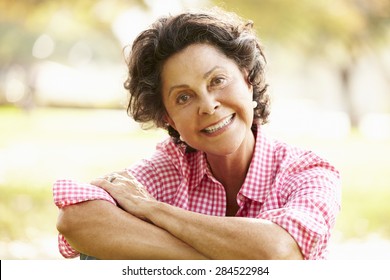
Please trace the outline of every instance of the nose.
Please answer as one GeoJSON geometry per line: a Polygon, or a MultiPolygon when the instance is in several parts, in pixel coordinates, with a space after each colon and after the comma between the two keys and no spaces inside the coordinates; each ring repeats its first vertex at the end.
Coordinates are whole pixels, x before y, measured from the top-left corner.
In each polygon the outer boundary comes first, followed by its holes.
{"type": "Polygon", "coordinates": [[[207,95],[202,96],[199,106],[199,114],[201,115],[206,114],[210,114],[208,115],[214,114],[216,110],[220,107],[221,104],[220,103],[214,96],[210,94],[205,94],[207,95]]]}

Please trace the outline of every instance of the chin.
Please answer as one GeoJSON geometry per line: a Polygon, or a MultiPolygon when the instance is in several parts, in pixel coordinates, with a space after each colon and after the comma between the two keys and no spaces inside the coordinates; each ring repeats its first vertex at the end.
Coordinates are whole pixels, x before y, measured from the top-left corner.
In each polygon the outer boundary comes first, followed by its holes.
{"type": "Polygon", "coordinates": [[[220,146],[205,150],[206,153],[208,154],[212,154],[218,156],[228,156],[233,154],[239,150],[240,145],[231,142],[227,145],[220,146]]]}

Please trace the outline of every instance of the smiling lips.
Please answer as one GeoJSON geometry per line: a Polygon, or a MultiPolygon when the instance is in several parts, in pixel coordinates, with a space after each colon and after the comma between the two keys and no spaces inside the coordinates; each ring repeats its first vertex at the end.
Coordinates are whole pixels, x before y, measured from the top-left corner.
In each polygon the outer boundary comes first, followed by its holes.
{"type": "Polygon", "coordinates": [[[201,130],[201,131],[205,133],[210,134],[214,133],[222,129],[231,123],[235,115],[236,114],[232,114],[216,124],[212,125],[201,130]]]}

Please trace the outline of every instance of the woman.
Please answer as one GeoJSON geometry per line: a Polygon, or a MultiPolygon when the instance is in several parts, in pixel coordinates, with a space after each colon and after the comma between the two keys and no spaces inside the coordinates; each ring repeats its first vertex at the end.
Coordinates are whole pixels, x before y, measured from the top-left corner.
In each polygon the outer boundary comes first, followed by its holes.
{"type": "Polygon", "coordinates": [[[97,179],[88,184],[81,184],[66,180],[56,182],[54,186],[55,202],[61,208],[57,227],[60,232],[60,249],[64,256],[71,257],[80,252],[102,259],[322,259],[326,257],[328,240],[340,206],[340,182],[338,172],[328,163],[311,152],[301,150],[267,138],[261,126],[267,121],[269,101],[264,76],[264,55],[250,23],[245,23],[235,15],[218,10],[208,12],[184,13],[159,19],[151,27],[140,34],[134,42],[128,63],[129,77],[125,84],[130,94],[128,112],[137,121],[144,123],[153,122],[156,126],[167,129],[171,137],[159,145],[154,155],[126,170],[97,179]],[[85,195],[73,194],[73,190],[84,191],[85,195]]]}

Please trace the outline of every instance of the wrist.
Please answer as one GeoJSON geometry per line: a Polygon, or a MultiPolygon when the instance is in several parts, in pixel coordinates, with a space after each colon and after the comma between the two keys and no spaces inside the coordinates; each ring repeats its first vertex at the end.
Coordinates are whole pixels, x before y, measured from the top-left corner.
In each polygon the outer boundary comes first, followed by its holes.
{"type": "Polygon", "coordinates": [[[149,201],[148,200],[145,214],[145,218],[152,223],[158,226],[160,218],[159,220],[159,218],[164,211],[165,208],[170,205],[163,202],[155,200],[151,201],[149,201]]]}

